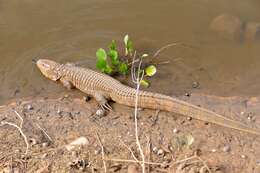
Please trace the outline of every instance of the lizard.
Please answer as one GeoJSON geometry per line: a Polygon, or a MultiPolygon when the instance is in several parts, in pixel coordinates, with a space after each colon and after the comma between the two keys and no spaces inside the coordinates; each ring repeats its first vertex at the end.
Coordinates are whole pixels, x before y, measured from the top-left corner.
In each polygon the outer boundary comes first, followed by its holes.
{"type": "MultiPolygon", "coordinates": [[[[81,67],[71,64],[61,64],[52,60],[46,59],[40,59],[36,61],[36,64],[42,74],[46,77],[54,81],[60,81],[65,87],[69,89],[76,88],[80,90],[84,93],[95,98],[95,100],[99,103],[100,107],[106,110],[110,110],[112,109],[108,102],[109,100],[113,100],[114,102],[128,106],[135,107],[136,89],[123,84],[117,80],[110,76],[90,69],[81,67]]],[[[167,111],[176,113],[182,115],[191,117],[198,120],[219,125],[225,127],[249,133],[256,135],[260,135],[260,130],[253,128],[249,127],[241,122],[230,119],[217,113],[207,109],[189,103],[173,97],[158,93],[140,90],[138,93],[138,107],[144,108],[167,111]]]]}

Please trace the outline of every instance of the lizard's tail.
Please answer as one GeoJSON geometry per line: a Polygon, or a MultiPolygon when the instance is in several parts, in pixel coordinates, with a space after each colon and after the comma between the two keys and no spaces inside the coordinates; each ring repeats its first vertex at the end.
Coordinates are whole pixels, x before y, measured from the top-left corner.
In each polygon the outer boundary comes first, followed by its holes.
{"type": "Polygon", "coordinates": [[[168,102],[170,103],[168,108],[165,109],[171,112],[175,112],[184,115],[189,116],[193,118],[207,122],[212,123],[226,127],[242,131],[257,135],[259,135],[260,137],[260,130],[248,127],[248,126],[244,124],[234,120],[228,118],[209,110],[193,105],[183,101],[172,98],[172,101],[168,102]]]}
{"type": "MultiPolygon", "coordinates": [[[[244,124],[234,120],[228,118],[214,112],[194,105],[165,95],[161,94],[144,91],[140,91],[139,95],[138,96],[138,106],[143,108],[147,108],[161,110],[178,113],[179,114],[192,117],[192,118],[215,124],[226,127],[246,132],[260,136],[260,128],[259,130],[257,129],[251,128],[244,124]]],[[[120,98],[119,97],[118,99],[119,95],[112,95],[112,99],[117,102],[126,105],[131,106],[133,107],[135,102],[135,98],[134,96],[135,90],[131,88],[127,87],[123,90],[121,91],[122,93],[121,95],[125,94],[124,95],[124,99],[120,98]],[[129,96],[129,95],[123,93],[123,92],[124,91],[128,91],[128,93],[132,93],[134,93],[133,94],[129,96]]]]}
{"type": "Polygon", "coordinates": [[[182,115],[189,116],[195,119],[201,120],[207,122],[230,128],[246,132],[260,136],[260,129],[257,129],[251,128],[244,124],[234,120],[228,118],[214,112],[194,105],[165,95],[152,93],[148,92],[141,92],[140,94],[139,105],[142,107],[150,108],[154,109],[165,110],[170,112],[174,112],[182,115]]]}

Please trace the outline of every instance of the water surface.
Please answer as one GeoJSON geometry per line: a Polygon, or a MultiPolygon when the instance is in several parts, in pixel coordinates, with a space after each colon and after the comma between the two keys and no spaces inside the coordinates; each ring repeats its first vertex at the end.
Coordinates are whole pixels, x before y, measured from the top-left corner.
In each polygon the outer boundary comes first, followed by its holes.
{"type": "Polygon", "coordinates": [[[196,92],[196,89],[192,89],[192,81],[200,82],[200,92],[225,96],[234,95],[259,95],[260,83],[260,46],[256,43],[247,44],[223,40],[209,31],[208,27],[213,18],[225,12],[234,15],[245,21],[251,21],[260,22],[259,1],[255,0],[248,1],[238,0],[227,1],[223,0],[214,1],[204,0],[191,1],[185,0],[173,0],[157,1],[145,0],[141,1],[133,0],[129,1],[123,0],[118,1],[106,0],[97,1],[91,0],[57,1],[27,0],[21,1],[17,0],[7,1],[0,0],[0,78],[1,82],[0,89],[0,103],[6,102],[10,99],[28,96],[44,95],[48,93],[58,93],[65,90],[61,87],[56,85],[42,77],[31,61],[34,58],[43,58],[47,57],[62,62],[76,62],[83,61],[83,66],[95,68],[95,51],[100,47],[106,47],[111,39],[120,40],[127,32],[131,37],[139,51],[151,54],[164,45],[174,42],[183,43],[189,47],[176,46],[163,52],[160,57],[160,61],[170,61],[170,63],[158,67],[159,72],[152,80],[152,85],[150,90],[162,92],[171,95],[181,95],[188,91],[196,92]]]}

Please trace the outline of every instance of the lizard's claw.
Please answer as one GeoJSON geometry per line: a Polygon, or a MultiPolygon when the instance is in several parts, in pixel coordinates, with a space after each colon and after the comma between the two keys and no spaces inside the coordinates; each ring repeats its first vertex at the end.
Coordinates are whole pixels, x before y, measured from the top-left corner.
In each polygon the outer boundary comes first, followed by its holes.
{"type": "Polygon", "coordinates": [[[102,104],[100,105],[103,110],[105,110],[112,111],[112,107],[107,103],[102,104]]]}

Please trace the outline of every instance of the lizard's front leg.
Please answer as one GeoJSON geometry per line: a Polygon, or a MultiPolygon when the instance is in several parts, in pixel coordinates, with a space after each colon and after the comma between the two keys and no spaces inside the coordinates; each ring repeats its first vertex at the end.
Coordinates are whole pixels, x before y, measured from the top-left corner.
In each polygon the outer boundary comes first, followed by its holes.
{"type": "Polygon", "coordinates": [[[74,85],[68,80],[64,78],[61,78],[60,81],[63,85],[65,87],[70,90],[74,88],[74,85]]]}

